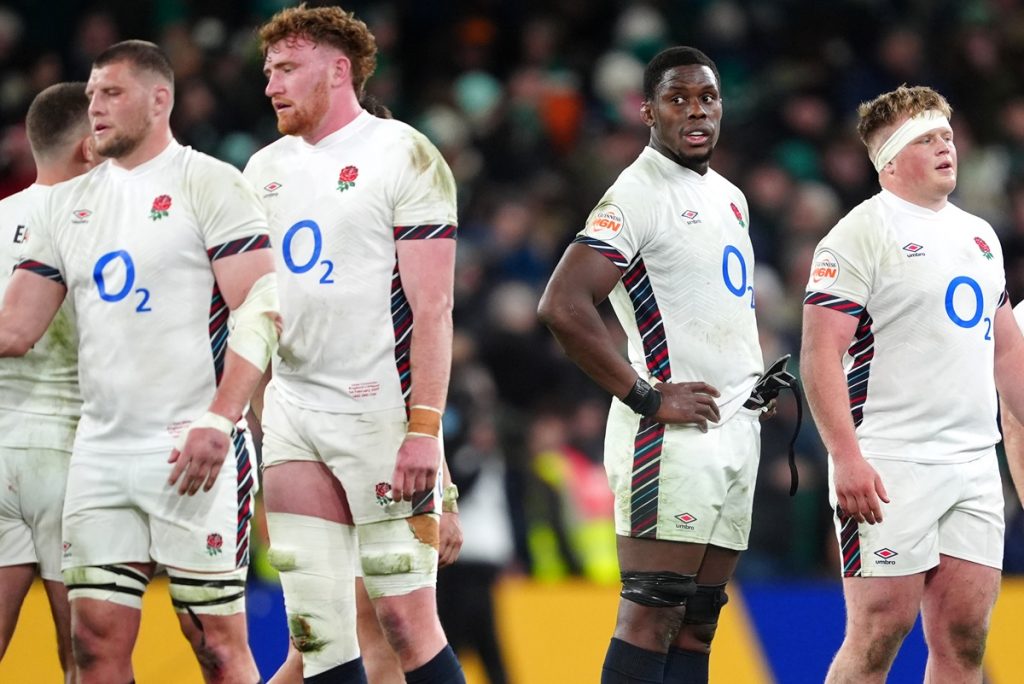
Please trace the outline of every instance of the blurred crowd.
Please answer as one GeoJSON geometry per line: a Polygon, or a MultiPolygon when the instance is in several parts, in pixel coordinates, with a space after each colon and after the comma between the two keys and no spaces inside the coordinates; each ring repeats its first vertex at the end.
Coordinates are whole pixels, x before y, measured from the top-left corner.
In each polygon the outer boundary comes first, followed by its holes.
{"type": "MultiPolygon", "coordinates": [[[[722,79],[725,113],[722,135],[711,165],[747,193],[756,255],[757,311],[766,361],[799,349],[801,302],[814,246],[840,216],[878,190],[877,178],[854,131],[856,104],[901,84],[935,86],[951,102],[961,172],[953,202],[991,222],[1003,240],[1011,300],[1024,298],[1024,0],[661,0],[354,0],[343,5],[368,22],[378,41],[380,64],[367,89],[402,119],[426,132],[446,157],[459,184],[460,223],[452,390],[443,424],[450,466],[463,494],[460,504],[465,537],[460,587],[475,578],[485,587],[503,572],[523,572],[544,580],[576,576],[617,583],[609,494],[601,465],[607,396],[570,364],[535,318],[536,301],[556,261],[604,190],[649,139],[639,114],[643,65],[660,49],[677,43],[697,46],[716,60],[722,79]]],[[[36,92],[59,80],[86,80],[92,58],[117,39],[151,39],[167,49],[176,70],[177,94],[172,124],[179,141],[242,167],[252,153],[276,137],[275,118],[263,92],[265,81],[253,27],[286,4],[278,0],[138,0],[24,2],[0,6],[0,198],[31,184],[35,173],[21,121],[36,92]]],[[[763,451],[749,551],[740,563],[741,579],[838,577],[827,495],[825,453],[808,417],[797,442],[802,488],[790,499],[786,453],[796,416],[796,404],[784,394],[777,417],[763,425],[763,451]]],[[[1008,571],[1024,572],[1024,518],[1013,490],[1007,485],[1008,571]]]]}

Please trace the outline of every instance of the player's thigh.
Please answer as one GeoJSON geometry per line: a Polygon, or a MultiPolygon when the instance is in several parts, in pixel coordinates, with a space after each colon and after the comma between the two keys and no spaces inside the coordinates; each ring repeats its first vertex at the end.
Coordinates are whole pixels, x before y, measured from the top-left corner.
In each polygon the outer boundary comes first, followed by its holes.
{"type": "Polygon", "coordinates": [[[272,383],[266,390],[263,426],[263,501],[268,512],[312,516],[344,524],[352,524],[352,518],[343,488],[339,480],[323,460],[317,446],[317,433],[331,422],[331,415],[298,407],[281,398],[272,383]]]}
{"type": "Polygon", "coordinates": [[[62,581],[44,580],[43,585],[46,592],[51,613],[57,634],[59,644],[63,650],[70,643],[71,631],[71,612],[67,588],[62,581]]]}
{"type": "Polygon", "coordinates": [[[348,525],[352,525],[352,516],[343,487],[327,465],[318,461],[288,461],[265,468],[263,474],[263,503],[268,512],[310,516],[348,525]]]}
{"type": "Polygon", "coordinates": [[[618,535],[616,541],[620,569],[623,573],[632,572],[674,572],[686,575],[697,575],[707,550],[707,544],[629,537],[618,535]]]}
{"type": "Polygon", "coordinates": [[[997,568],[954,557],[942,555],[939,566],[929,573],[922,600],[922,621],[929,643],[944,642],[957,635],[978,640],[982,642],[987,634],[992,612],[1001,586],[1001,571],[997,568]]]}
{"type": "Polygon", "coordinates": [[[2,656],[13,634],[19,613],[25,597],[34,579],[36,567],[34,564],[19,564],[0,567],[0,656],[2,656]]]}
{"type": "Polygon", "coordinates": [[[892,577],[847,577],[843,579],[843,590],[847,615],[847,638],[870,640],[895,633],[901,637],[910,630],[920,609],[925,581],[925,572],[911,575],[892,577]]]}
{"type": "Polygon", "coordinates": [[[100,653],[122,658],[130,654],[137,638],[141,621],[141,609],[94,598],[83,597],[71,599],[71,625],[75,643],[76,660],[89,660],[89,656],[94,656],[100,653]]]}

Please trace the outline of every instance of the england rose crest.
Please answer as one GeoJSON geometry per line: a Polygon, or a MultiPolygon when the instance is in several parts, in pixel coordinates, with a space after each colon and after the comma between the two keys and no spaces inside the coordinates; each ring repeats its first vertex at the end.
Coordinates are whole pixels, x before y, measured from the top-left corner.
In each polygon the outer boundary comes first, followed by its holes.
{"type": "Polygon", "coordinates": [[[358,168],[354,166],[350,165],[345,167],[340,171],[337,189],[340,191],[344,191],[354,186],[359,173],[358,168]]]}
{"type": "Polygon", "coordinates": [[[990,260],[994,258],[990,248],[987,244],[983,239],[979,237],[975,237],[974,240],[977,245],[986,259],[990,260]]]}
{"type": "Polygon", "coordinates": [[[207,536],[206,543],[206,549],[208,554],[212,556],[222,553],[223,539],[221,535],[217,533],[212,533],[207,536]]]}
{"type": "Polygon", "coordinates": [[[168,216],[169,210],[172,204],[172,198],[168,195],[160,195],[154,199],[150,216],[153,221],[158,220],[168,216]]]}
{"type": "Polygon", "coordinates": [[[745,222],[743,216],[741,212],[735,203],[730,203],[730,207],[736,219],[741,227],[745,227],[745,222]]]}
{"type": "Polygon", "coordinates": [[[391,487],[390,483],[386,482],[380,482],[375,485],[375,494],[378,505],[386,506],[393,502],[390,495],[391,487]]]}

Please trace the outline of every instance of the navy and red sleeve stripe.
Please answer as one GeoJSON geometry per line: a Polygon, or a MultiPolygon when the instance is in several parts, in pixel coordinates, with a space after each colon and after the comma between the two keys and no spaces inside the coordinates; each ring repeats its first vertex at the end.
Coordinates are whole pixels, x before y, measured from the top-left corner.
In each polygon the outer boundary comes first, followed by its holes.
{"type": "Polygon", "coordinates": [[[584,244],[594,249],[604,256],[624,274],[629,264],[629,263],[623,254],[603,241],[588,236],[582,235],[575,238],[572,243],[584,244]]]}
{"type": "Polygon", "coordinates": [[[233,240],[211,248],[207,250],[210,261],[214,261],[218,259],[237,254],[256,250],[270,248],[271,244],[268,235],[255,235],[249,237],[233,240]]]}
{"type": "Polygon", "coordinates": [[[65,281],[59,270],[44,263],[29,259],[24,259],[16,265],[15,270],[19,269],[28,271],[44,277],[60,284],[65,285],[65,281]]]}
{"type": "Polygon", "coordinates": [[[453,224],[422,224],[424,225],[404,226],[394,226],[394,237],[395,241],[402,240],[437,239],[442,238],[457,239],[457,226],[453,224]]]}
{"type": "Polygon", "coordinates": [[[828,293],[820,292],[810,292],[805,295],[804,303],[828,308],[848,314],[852,316],[858,317],[864,312],[864,306],[828,293]]]}

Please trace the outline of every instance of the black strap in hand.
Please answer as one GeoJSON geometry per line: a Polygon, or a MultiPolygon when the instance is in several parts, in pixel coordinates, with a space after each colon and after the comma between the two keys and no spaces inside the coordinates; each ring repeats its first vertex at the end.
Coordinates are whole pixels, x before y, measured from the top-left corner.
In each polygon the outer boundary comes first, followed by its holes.
{"type": "Polygon", "coordinates": [[[797,403],[797,419],[795,428],[789,444],[788,455],[791,480],[790,496],[795,495],[799,482],[799,475],[796,463],[796,454],[795,447],[802,423],[802,394],[796,376],[788,372],[787,368],[791,355],[786,354],[774,362],[764,373],[754,387],[748,400],[744,403],[744,407],[753,410],[763,409],[785,389],[792,391],[797,403]]]}

